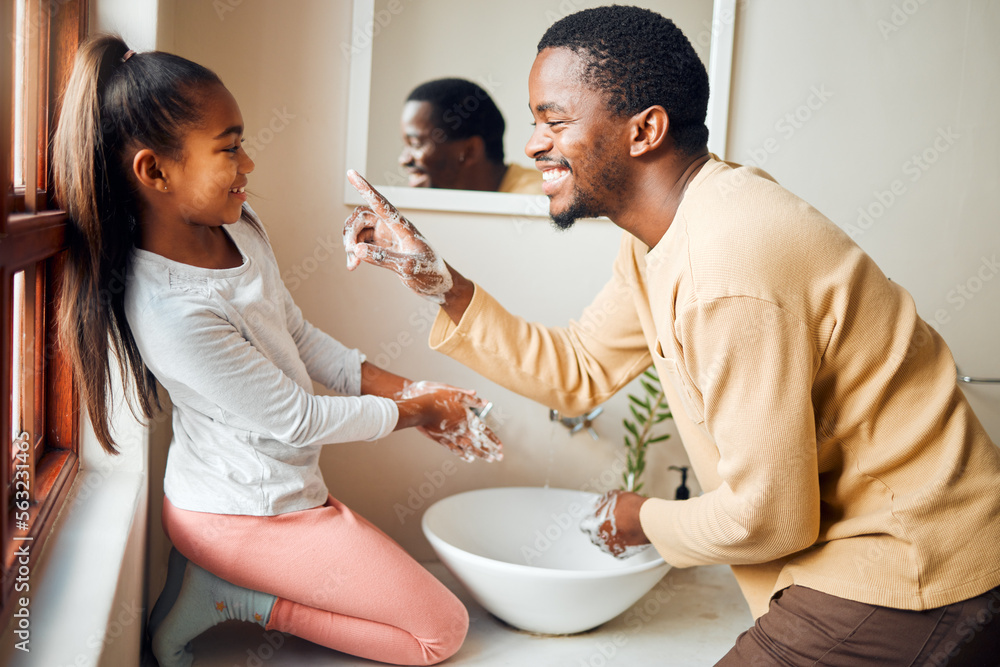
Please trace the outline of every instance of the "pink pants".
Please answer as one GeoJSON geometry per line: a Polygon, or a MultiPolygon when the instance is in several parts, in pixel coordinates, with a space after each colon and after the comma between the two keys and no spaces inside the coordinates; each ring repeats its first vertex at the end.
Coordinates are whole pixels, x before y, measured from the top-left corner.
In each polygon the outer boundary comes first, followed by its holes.
{"type": "Polygon", "coordinates": [[[181,510],[165,499],[162,516],[166,533],[179,552],[202,568],[234,584],[278,597],[266,629],[285,632],[336,650],[377,661],[409,665],[431,665],[446,659],[459,649],[469,628],[467,609],[451,592],[384,533],[331,496],[322,507],[274,516],[223,515],[181,510]]]}

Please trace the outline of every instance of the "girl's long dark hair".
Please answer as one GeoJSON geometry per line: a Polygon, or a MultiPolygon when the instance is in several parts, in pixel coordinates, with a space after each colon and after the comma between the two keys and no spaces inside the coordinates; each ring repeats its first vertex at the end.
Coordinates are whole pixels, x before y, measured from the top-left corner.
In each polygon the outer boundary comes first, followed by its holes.
{"type": "MultiPolygon", "coordinates": [[[[118,453],[108,420],[113,408],[110,387],[112,354],[117,360],[127,398],[133,385],[142,415],[151,419],[160,408],[155,378],[142,360],[123,308],[131,251],[137,238],[141,204],[132,170],[132,158],[142,147],[178,160],[182,155],[184,133],[202,119],[197,96],[208,84],[222,84],[218,76],[206,68],[178,56],[157,51],[128,55],[129,48],[119,37],[103,35],[90,40],[80,48],[65,93],[53,142],[52,164],[56,198],[69,214],[69,251],[60,294],[59,332],[61,345],[70,359],[97,438],[106,452],[118,453]]],[[[136,412],[130,398],[125,402],[136,412]]]]}

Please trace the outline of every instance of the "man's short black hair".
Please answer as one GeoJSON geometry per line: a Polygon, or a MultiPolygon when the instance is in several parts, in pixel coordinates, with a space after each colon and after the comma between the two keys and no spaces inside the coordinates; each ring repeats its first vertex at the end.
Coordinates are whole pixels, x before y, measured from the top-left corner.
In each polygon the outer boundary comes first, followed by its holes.
{"type": "Polygon", "coordinates": [[[709,92],[708,74],[688,39],[672,21],[652,11],[637,7],[616,5],[583,10],[559,20],[546,31],[538,45],[538,53],[547,48],[570,48],[585,61],[585,82],[606,94],[609,111],[621,116],[629,116],[655,105],[663,106],[669,117],[669,131],[678,150],[693,154],[707,146],[708,132],[705,122],[709,92]]]}
{"type": "Polygon", "coordinates": [[[492,163],[504,165],[503,137],[505,129],[505,121],[500,111],[490,96],[482,87],[468,80],[457,78],[443,78],[424,83],[414,89],[408,97],[407,101],[429,102],[434,108],[434,121],[449,140],[480,136],[484,140],[486,156],[492,163]]]}

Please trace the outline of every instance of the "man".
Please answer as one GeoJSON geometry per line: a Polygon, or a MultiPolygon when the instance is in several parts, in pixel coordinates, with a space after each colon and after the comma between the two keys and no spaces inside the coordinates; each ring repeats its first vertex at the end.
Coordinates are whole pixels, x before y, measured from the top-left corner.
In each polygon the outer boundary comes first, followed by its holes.
{"type": "Polygon", "coordinates": [[[537,127],[525,150],[543,172],[553,222],[567,228],[576,218],[606,215],[625,231],[611,280],[579,319],[566,329],[535,326],[504,311],[484,290],[441,262],[405,219],[392,219],[394,209],[351,174],[375,209],[358,211],[345,227],[350,269],[362,261],[394,268],[410,287],[430,293],[443,304],[431,333],[430,345],[505,386],[568,414],[583,412],[614,394],[652,362],[659,371],[677,427],[705,494],[682,502],[611,491],[595,514],[601,522],[594,543],[615,553],[649,541],[674,567],[730,563],[757,620],[718,665],[973,665],[996,665],[1000,650],[1000,493],[1000,450],[992,443],[956,385],[954,361],[941,337],[918,317],[910,294],[886,278],[870,258],[835,225],[757,169],[721,163],[706,151],[707,76],[688,42],[670,21],[639,8],[607,7],[575,13],[555,23],[542,38],[529,78],[530,105],[537,127]]]}
{"type": "Polygon", "coordinates": [[[427,82],[414,89],[408,97],[401,116],[401,124],[404,146],[399,158],[400,165],[409,172],[409,186],[467,190],[477,190],[542,195],[540,173],[516,164],[505,165],[503,141],[506,121],[488,93],[474,82],[455,78],[446,78],[427,82]]]}

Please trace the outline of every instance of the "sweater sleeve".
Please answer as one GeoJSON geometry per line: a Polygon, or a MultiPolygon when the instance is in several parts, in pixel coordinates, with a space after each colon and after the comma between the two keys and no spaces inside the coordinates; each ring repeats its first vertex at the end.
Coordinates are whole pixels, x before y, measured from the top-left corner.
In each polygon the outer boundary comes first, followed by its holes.
{"type": "Polygon", "coordinates": [[[693,304],[677,314],[677,340],[674,346],[665,346],[664,355],[676,354],[676,363],[666,360],[686,411],[699,418],[719,449],[719,487],[696,498],[682,501],[651,499],[642,505],[640,520],[646,534],[665,560],[679,567],[716,563],[747,564],[768,562],[813,545],[819,533],[820,501],[814,413],[811,398],[812,382],[819,360],[805,324],[772,303],[749,297],[727,297],[693,304]]]}
{"type": "Polygon", "coordinates": [[[651,364],[651,359],[634,304],[632,290],[619,264],[629,257],[623,251],[616,262],[613,276],[583,313],[579,321],[571,321],[568,327],[548,328],[512,315],[477,285],[471,303],[457,326],[441,310],[431,330],[429,344],[434,349],[448,355],[504,387],[568,415],[581,414],[608,399],[651,364]]]}
{"type": "Polygon", "coordinates": [[[179,309],[154,300],[143,311],[142,335],[136,338],[143,358],[172,395],[194,406],[201,406],[212,418],[221,419],[231,426],[258,433],[296,447],[328,443],[378,439],[392,431],[398,419],[398,408],[392,400],[373,396],[316,396],[293,380],[255,347],[207,299],[202,303],[187,303],[179,309]]]}

